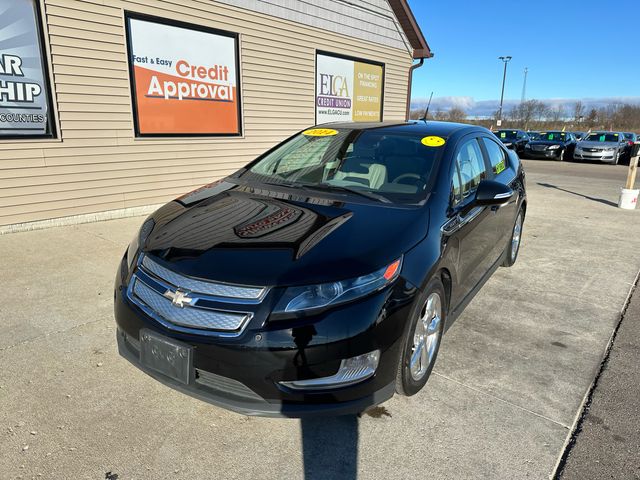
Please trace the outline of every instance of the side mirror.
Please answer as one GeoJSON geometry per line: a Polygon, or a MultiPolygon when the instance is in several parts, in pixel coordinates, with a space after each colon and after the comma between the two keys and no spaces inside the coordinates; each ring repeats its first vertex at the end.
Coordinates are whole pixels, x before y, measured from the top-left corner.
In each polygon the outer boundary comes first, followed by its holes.
{"type": "Polygon", "coordinates": [[[499,182],[488,180],[482,180],[478,186],[473,204],[476,206],[493,206],[502,205],[508,202],[512,198],[514,194],[513,190],[504,184],[499,182]]]}

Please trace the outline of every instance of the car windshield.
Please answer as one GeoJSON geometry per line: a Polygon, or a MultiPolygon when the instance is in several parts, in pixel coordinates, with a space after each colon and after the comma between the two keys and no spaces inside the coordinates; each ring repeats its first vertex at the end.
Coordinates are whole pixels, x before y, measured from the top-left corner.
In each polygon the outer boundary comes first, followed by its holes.
{"type": "Polygon", "coordinates": [[[543,132],[545,133],[540,133],[540,140],[549,141],[564,141],[566,138],[567,134],[564,132],[543,132]]]}
{"type": "Polygon", "coordinates": [[[631,141],[635,139],[634,138],[635,134],[631,133],[624,133],[625,140],[626,139],[631,141]]]}
{"type": "Polygon", "coordinates": [[[257,160],[241,175],[244,179],[260,183],[284,185],[305,189],[323,190],[367,196],[379,201],[407,204],[415,204],[425,198],[433,181],[437,164],[442,154],[444,139],[440,137],[428,137],[423,134],[405,133],[385,133],[385,129],[358,130],[344,129],[314,128],[294,136],[257,160]]]}
{"type": "Polygon", "coordinates": [[[501,130],[495,133],[501,139],[516,139],[517,137],[518,132],[516,131],[505,130],[501,130]]]}
{"type": "Polygon", "coordinates": [[[600,142],[619,142],[619,134],[615,133],[590,133],[585,139],[585,141],[600,142]]]}
{"type": "Polygon", "coordinates": [[[540,133],[536,132],[528,132],[528,134],[531,139],[532,140],[536,140],[540,139],[540,133]]]}

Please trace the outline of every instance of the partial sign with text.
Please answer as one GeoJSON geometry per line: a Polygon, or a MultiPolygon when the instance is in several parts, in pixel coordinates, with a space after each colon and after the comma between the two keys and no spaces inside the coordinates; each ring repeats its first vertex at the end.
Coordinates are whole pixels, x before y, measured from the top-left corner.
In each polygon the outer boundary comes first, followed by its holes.
{"type": "Polygon", "coordinates": [[[52,124],[49,117],[49,93],[39,26],[38,3],[34,0],[0,0],[0,137],[33,137],[52,136],[52,124]]]}
{"type": "Polygon", "coordinates": [[[231,33],[180,24],[165,23],[159,20],[133,17],[128,18],[130,62],[132,69],[137,135],[237,135],[241,134],[239,101],[237,36],[231,33]]]}
{"type": "Polygon", "coordinates": [[[384,73],[384,66],[378,63],[348,58],[325,53],[317,53],[316,62],[316,124],[338,121],[382,121],[384,73]]]}

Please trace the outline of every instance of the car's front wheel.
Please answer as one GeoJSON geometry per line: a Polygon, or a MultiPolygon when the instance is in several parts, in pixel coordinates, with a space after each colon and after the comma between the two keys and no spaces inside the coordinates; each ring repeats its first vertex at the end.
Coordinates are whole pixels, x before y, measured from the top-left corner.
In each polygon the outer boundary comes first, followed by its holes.
{"type": "Polygon", "coordinates": [[[396,392],[402,395],[411,396],[420,391],[426,383],[434,366],[443,334],[446,317],[446,299],[443,284],[438,278],[431,280],[414,304],[403,347],[402,353],[400,358],[396,380],[396,392]]]}
{"type": "Polygon", "coordinates": [[[506,248],[504,260],[502,266],[506,267],[510,267],[515,264],[518,256],[521,240],[524,217],[523,209],[521,208],[518,212],[514,225],[510,241],[506,248]]]}
{"type": "Polygon", "coordinates": [[[566,156],[566,151],[565,149],[561,149],[558,156],[558,160],[560,161],[564,161],[566,156]]]}

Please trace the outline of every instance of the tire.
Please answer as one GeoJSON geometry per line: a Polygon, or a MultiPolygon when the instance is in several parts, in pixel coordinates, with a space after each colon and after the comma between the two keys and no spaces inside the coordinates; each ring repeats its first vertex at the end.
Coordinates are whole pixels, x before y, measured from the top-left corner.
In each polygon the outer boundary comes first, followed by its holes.
{"type": "Polygon", "coordinates": [[[613,160],[612,165],[618,165],[619,161],[620,161],[621,155],[620,151],[619,150],[616,154],[614,161],[613,160]]]}
{"type": "Polygon", "coordinates": [[[410,318],[405,334],[403,346],[398,364],[396,380],[396,393],[405,396],[411,396],[419,392],[427,382],[435,363],[442,339],[447,315],[447,305],[444,287],[439,278],[433,278],[418,296],[411,311],[410,318]],[[416,353],[419,347],[421,353],[416,353]]]}
{"type": "Polygon", "coordinates": [[[561,162],[565,160],[566,149],[561,149],[560,154],[559,152],[558,160],[561,162]]]}
{"type": "Polygon", "coordinates": [[[505,250],[504,259],[502,266],[505,267],[510,267],[514,265],[518,257],[521,242],[524,219],[524,212],[522,208],[520,208],[517,215],[509,242],[505,250]]]}

